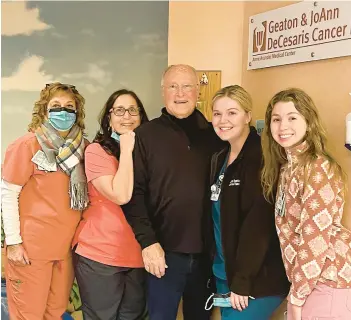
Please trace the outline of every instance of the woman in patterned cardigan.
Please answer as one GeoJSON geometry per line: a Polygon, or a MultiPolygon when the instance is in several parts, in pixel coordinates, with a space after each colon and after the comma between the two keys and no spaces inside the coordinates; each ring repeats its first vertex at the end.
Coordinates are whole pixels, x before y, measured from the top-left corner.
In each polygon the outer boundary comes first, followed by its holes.
{"type": "Polygon", "coordinates": [[[278,234],[284,263],[291,286],[288,298],[288,320],[336,319],[341,320],[351,319],[351,232],[341,225],[344,203],[346,176],[343,170],[326,149],[326,134],[315,106],[311,98],[302,90],[293,88],[279,92],[270,101],[266,112],[263,136],[264,167],[262,173],[262,181],[266,199],[272,199],[276,193],[275,215],[278,234]],[[278,190],[274,190],[275,182],[278,182],[278,190]]]}

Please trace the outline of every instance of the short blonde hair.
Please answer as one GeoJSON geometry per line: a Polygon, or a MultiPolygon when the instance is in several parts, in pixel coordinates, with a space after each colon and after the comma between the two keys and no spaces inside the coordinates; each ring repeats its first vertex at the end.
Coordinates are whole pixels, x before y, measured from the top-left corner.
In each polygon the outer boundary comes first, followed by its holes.
{"type": "Polygon", "coordinates": [[[214,103],[219,99],[223,97],[228,97],[233,100],[237,102],[243,109],[246,112],[252,112],[253,105],[251,96],[250,95],[245,89],[238,85],[230,85],[232,86],[228,86],[221,89],[216,92],[212,99],[212,108],[213,110],[214,103]]]}
{"type": "Polygon", "coordinates": [[[84,122],[85,114],[84,103],[85,105],[85,100],[83,97],[74,86],[57,82],[53,83],[47,84],[45,88],[41,90],[40,96],[39,100],[35,103],[32,114],[32,118],[31,122],[28,126],[28,131],[32,132],[42,125],[45,120],[47,113],[47,106],[50,100],[56,95],[63,92],[68,94],[72,96],[76,103],[77,113],[77,118],[76,123],[81,129],[84,133],[85,126],[84,122]]]}

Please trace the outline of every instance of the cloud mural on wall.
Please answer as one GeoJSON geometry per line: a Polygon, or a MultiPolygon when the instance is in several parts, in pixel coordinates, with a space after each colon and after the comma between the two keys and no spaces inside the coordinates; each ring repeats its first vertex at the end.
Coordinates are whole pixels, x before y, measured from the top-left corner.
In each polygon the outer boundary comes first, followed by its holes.
{"type": "Polygon", "coordinates": [[[115,91],[122,88],[134,90],[141,99],[150,119],[158,116],[162,107],[162,100],[160,86],[161,75],[167,64],[168,24],[168,1],[9,1],[1,3],[2,9],[2,93],[1,100],[2,109],[1,142],[2,162],[5,150],[11,142],[26,133],[32,114],[34,104],[39,98],[40,91],[47,83],[58,81],[75,85],[86,101],[85,107],[86,115],[85,121],[87,137],[91,141],[95,135],[98,126],[97,117],[108,97],[115,91]]]}
{"type": "Polygon", "coordinates": [[[84,29],[80,32],[85,35],[92,36],[92,37],[96,36],[95,32],[91,29],[87,28],[84,29]]]}
{"type": "Polygon", "coordinates": [[[69,80],[70,82],[74,82],[77,80],[91,93],[95,93],[103,90],[107,85],[111,83],[112,79],[112,75],[109,71],[103,68],[107,65],[107,62],[100,62],[96,64],[94,63],[89,63],[87,67],[87,71],[82,73],[72,73],[62,74],[61,78],[69,80]],[[94,82],[89,82],[90,79],[94,82]]]}
{"type": "Polygon", "coordinates": [[[98,64],[91,63],[87,65],[87,71],[82,73],[66,73],[59,76],[55,80],[52,75],[46,73],[43,68],[44,58],[39,56],[30,56],[22,61],[12,76],[2,78],[2,91],[16,90],[23,91],[33,91],[38,92],[43,88],[43,84],[59,81],[67,80],[66,82],[74,82],[78,79],[82,86],[84,87],[91,93],[95,93],[104,90],[104,87],[112,81],[112,73],[102,68],[107,63],[101,62],[98,64]],[[92,80],[92,82],[88,81],[92,80]]]}
{"type": "Polygon", "coordinates": [[[2,78],[2,91],[16,90],[25,91],[33,91],[37,92],[41,90],[43,86],[43,83],[50,83],[55,81],[52,75],[48,74],[44,71],[42,67],[44,63],[44,58],[42,57],[33,55],[26,58],[20,63],[17,69],[11,76],[2,78]]]}
{"type": "Polygon", "coordinates": [[[86,100],[86,128],[90,140],[95,136],[97,125],[97,115],[111,93],[121,88],[127,88],[135,91],[142,101],[150,118],[158,116],[162,107],[160,84],[161,75],[167,64],[168,24],[168,2],[149,1],[12,1],[2,3],[2,154],[10,142],[26,132],[34,103],[39,97],[39,92],[47,83],[58,81],[75,85],[86,100]]]}
{"type": "Polygon", "coordinates": [[[26,35],[28,36],[34,33],[34,32],[46,30],[53,27],[40,20],[39,15],[39,8],[27,8],[27,4],[26,1],[17,1],[15,2],[2,2],[1,5],[2,12],[1,33],[3,36],[26,35]]]}

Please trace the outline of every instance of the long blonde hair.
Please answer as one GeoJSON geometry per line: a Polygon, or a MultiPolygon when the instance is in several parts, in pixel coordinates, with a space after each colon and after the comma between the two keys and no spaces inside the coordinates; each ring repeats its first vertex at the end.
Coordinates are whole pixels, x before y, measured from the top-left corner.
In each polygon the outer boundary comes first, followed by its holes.
{"type": "Polygon", "coordinates": [[[36,131],[35,130],[42,125],[46,118],[47,112],[47,106],[50,100],[57,94],[63,92],[68,94],[72,96],[76,103],[77,113],[77,118],[76,123],[81,129],[83,133],[85,128],[84,122],[85,114],[84,103],[85,105],[85,100],[81,94],[77,90],[74,86],[57,82],[55,83],[47,84],[45,88],[41,90],[39,100],[35,103],[32,114],[32,118],[31,122],[28,126],[28,132],[36,131]]]}
{"type": "Polygon", "coordinates": [[[327,139],[325,130],[323,126],[317,109],[311,97],[302,90],[297,88],[291,88],[279,92],[272,98],[268,104],[265,116],[265,126],[262,135],[262,144],[264,164],[261,176],[261,180],[265,198],[272,201],[275,187],[278,181],[280,169],[281,165],[287,162],[286,150],[273,139],[270,126],[273,108],[279,102],[292,102],[297,110],[304,118],[307,125],[307,129],[305,137],[307,144],[307,148],[299,159],[299,166],[305,168],[319,156],[325,157],[329,161],[330,165],[329,170],[333,171],[337,178],[339,178],[345,183],[347,179],[346,174],[341,167],[331,155],[326,147],[327,139]]]}

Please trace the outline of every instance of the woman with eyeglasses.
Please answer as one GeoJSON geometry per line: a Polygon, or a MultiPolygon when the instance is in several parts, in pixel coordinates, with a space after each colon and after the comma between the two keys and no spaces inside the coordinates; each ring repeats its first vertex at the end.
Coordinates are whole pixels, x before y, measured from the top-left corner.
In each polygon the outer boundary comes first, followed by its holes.
{"type": "Polygon", "coordinates": [[[6,246],[6,265],[5,270],[9,313],[11,319],[38,319],[55,320],[60,319],[67,307],[74,276],[71,252],[71,243],[81,216],[81,212],[88,205],[87,186],[83,162],[84,150],[87,143],[84,138],[84,105],[85,101],[74,86],[58,83],[47,84],[41,92],[39,100],[35,103],[27,134],[18,139],[7,148],[2,173],[2,212],[6,246]]]}
{"type": "Polygon", "coordinates": [[[144,268],[140,246],[136,240],[134,234],[125,217],[120,206],[130,201],[133,188],[133,166],[132,153],[134,146],[134,129],[149,120],[141,101],[134,92],[123,89],[115,92],[109,97],[100,114],[100,128],[92,144],[87,147],[85,154],[85,170],[88,182],[90,206],[83,214],[83,219],[78,227],[73,245],[75,249],[74,261],[77,280],[80,290],[84,320],[97,319],[115,319],[134,320],[141,319],[145,309],[144,268]]]}

